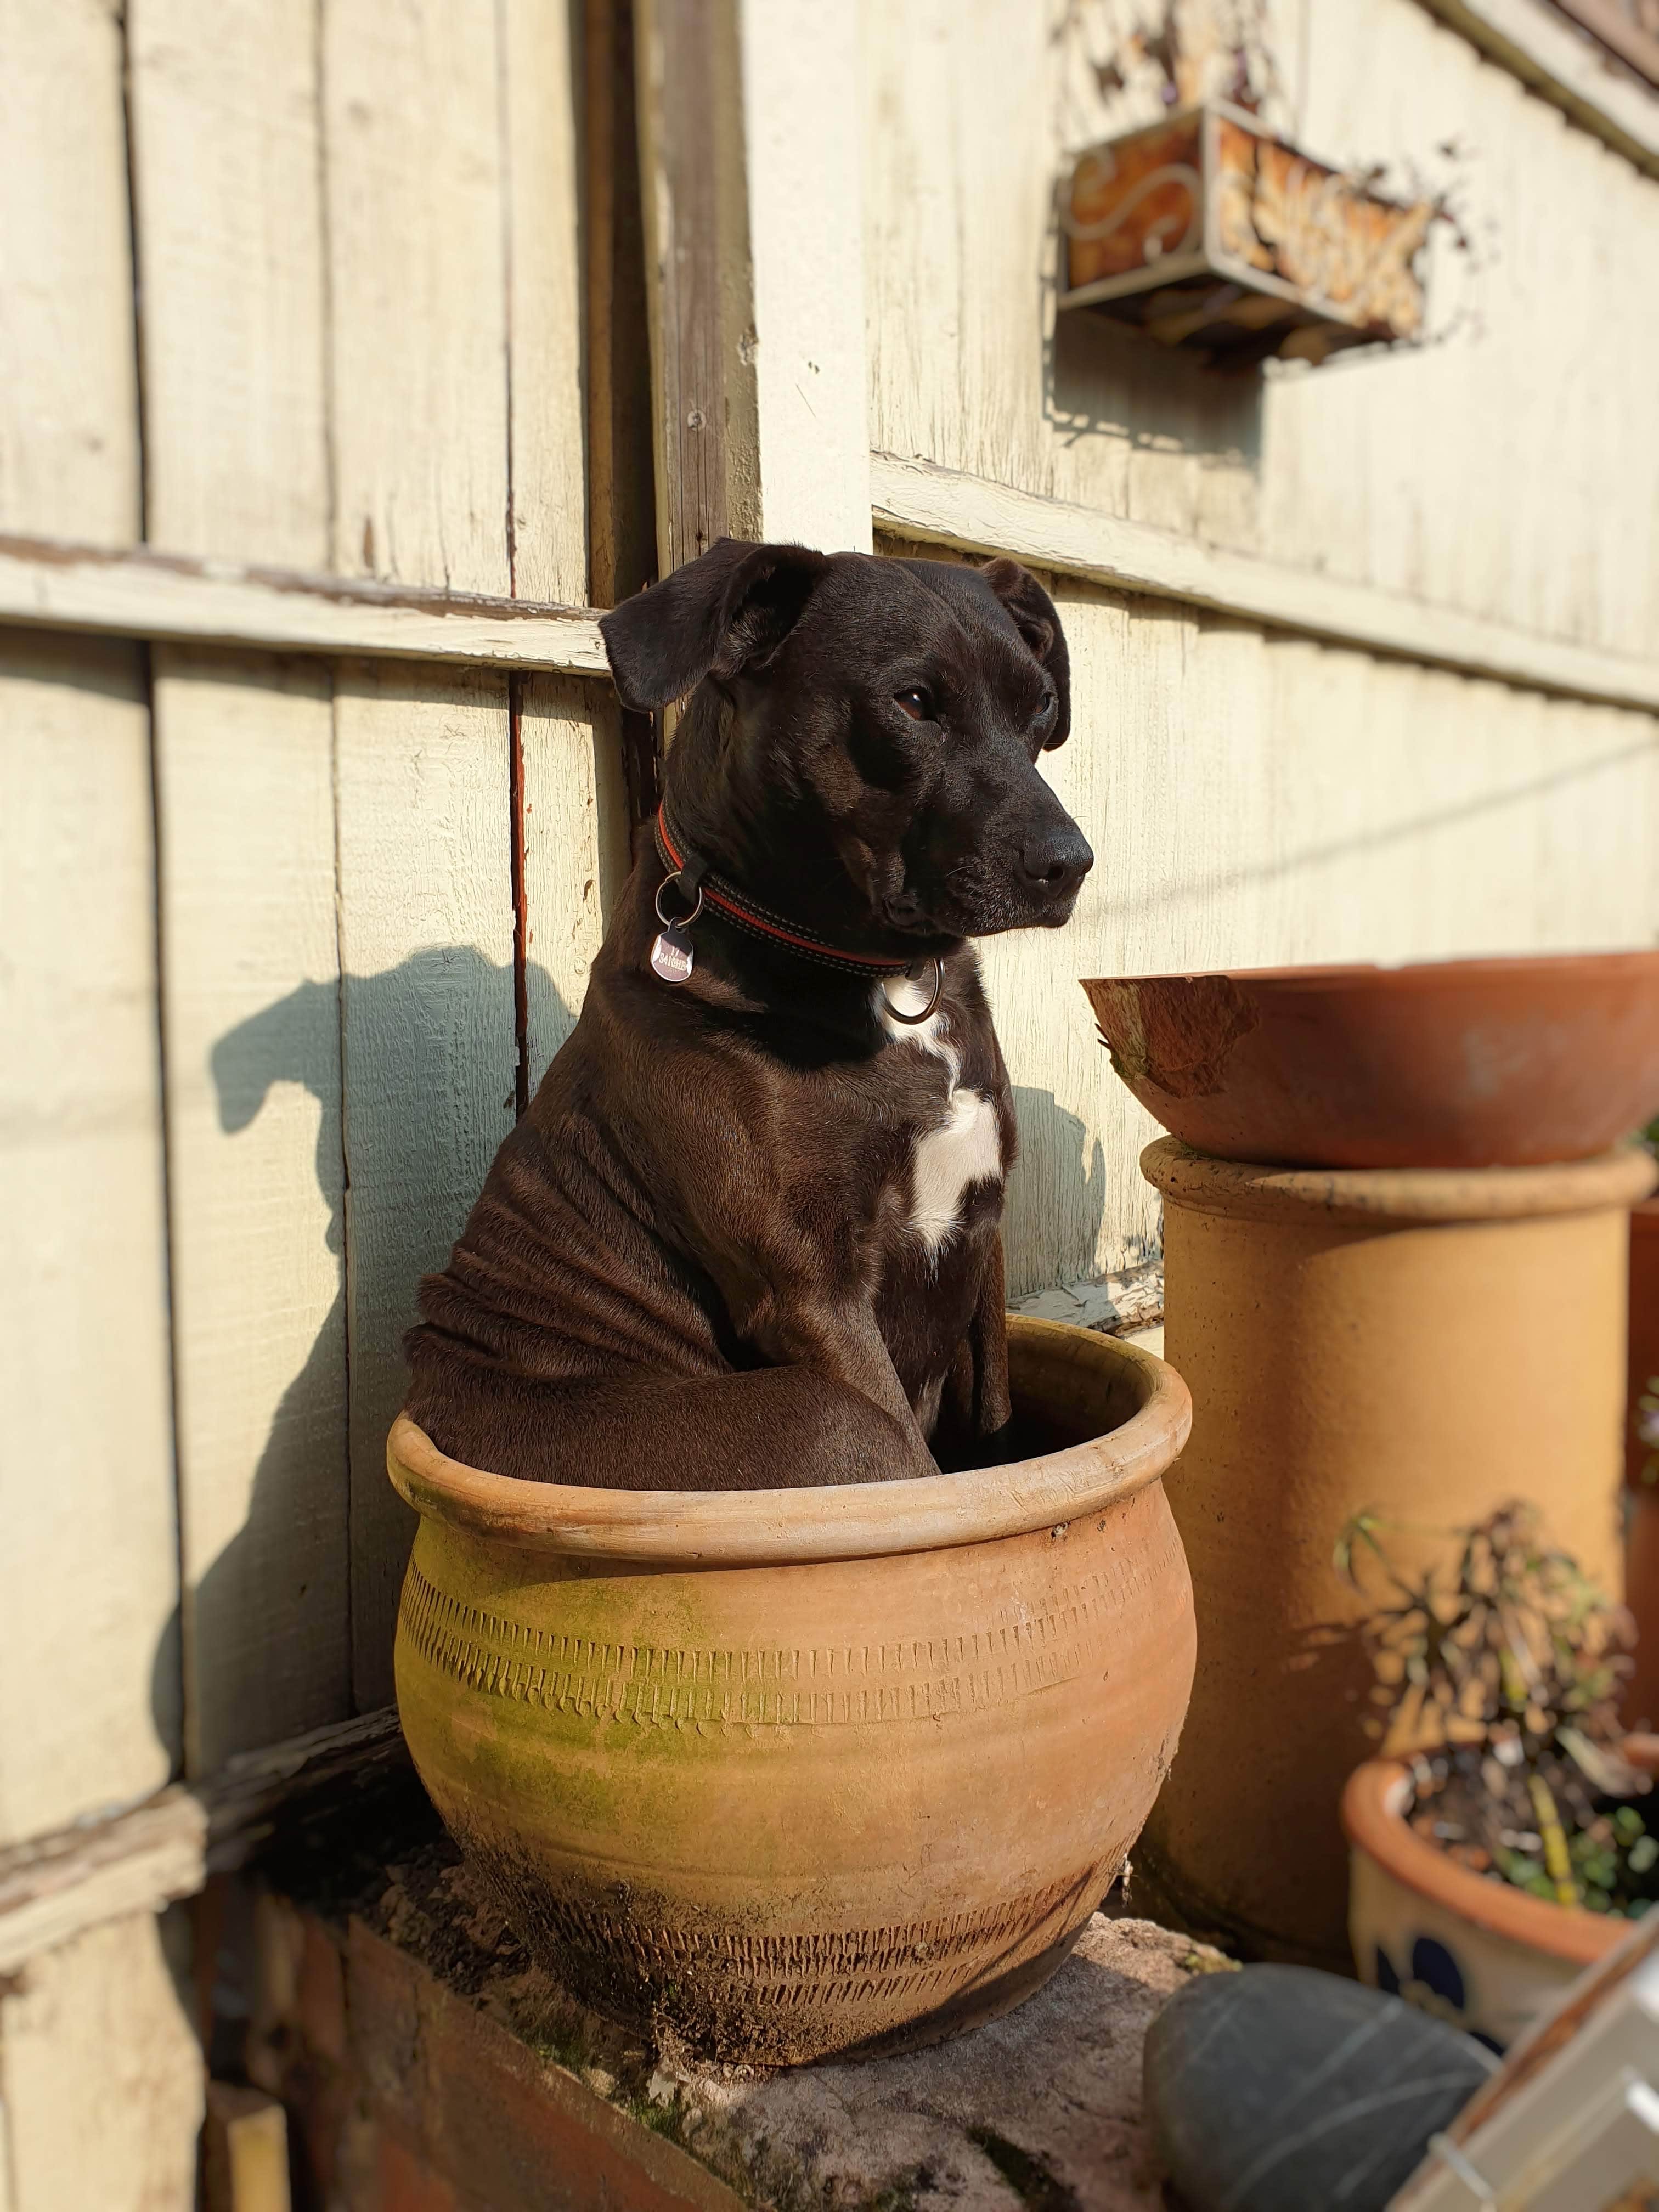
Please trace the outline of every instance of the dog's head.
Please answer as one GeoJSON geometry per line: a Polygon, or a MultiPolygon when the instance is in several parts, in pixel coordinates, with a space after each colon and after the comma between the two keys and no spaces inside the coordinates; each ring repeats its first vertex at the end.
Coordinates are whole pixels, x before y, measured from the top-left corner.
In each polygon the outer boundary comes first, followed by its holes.
{"type": "Polygon", "coordinates": [[[658,585],[600,618],[611,670],[624,704],[648,710],[706,684],[720,695],[695,750],[695,791],[672,757],[671,796],[677,810],[709,819],[716,802],[776,890],[790,830],[822,822],[862,921],[881,933],[931,942],[1065,921],[1094,858],[1087,842],[1037,770],[1038,756],[1063,744],[1070,727],[1069,658],[1051,599],[1025,568],[1004,558],[980,568],[724,540],[658,585]]]}

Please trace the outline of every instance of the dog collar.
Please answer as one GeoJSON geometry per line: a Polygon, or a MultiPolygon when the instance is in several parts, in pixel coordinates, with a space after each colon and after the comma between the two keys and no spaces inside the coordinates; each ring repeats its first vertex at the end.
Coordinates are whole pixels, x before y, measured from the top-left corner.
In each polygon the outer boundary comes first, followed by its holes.
{"type": "Polygon", "coordinates": [[[668,873],[658,888],[654,906],[661,930],[651,950],[651,966],[662,981],[677,985],[689,980],[695,966],[690,932],[707,904],[742,930],[842,973],[882,979],[909,976],[917,979],[929,963],[934,970],[927,1007],[921,1014],[907,1014],[889,1005],[895,1019],[913,1026],[927,1019],[936,1009],[942,989],[942,962],[930,956],[928,962],[849,952],[801,930],[799,926],[740,892],[726,880],[713,873],[667,822],[665,807],[659,807],[654,823],[654,844],[668,873]],[[665,915],[661,902],[671,884],[694,900],[690,911],[678,917],[665,915]]]}

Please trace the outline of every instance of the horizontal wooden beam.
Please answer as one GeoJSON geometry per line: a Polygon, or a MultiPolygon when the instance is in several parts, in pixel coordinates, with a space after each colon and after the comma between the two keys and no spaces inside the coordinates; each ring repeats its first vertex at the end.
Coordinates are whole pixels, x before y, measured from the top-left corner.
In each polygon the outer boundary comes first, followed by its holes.
{"type": "Polygon", "coordinates": [[[388,1708],[231,1760],[222,1773],[198,1786],[174,1785],[134,1808],[101,1822],[71,1828],[0,1852],[0,1977],[15,1972],[29,1959],[98,1925],[139,1911],[154,1911],[200,1891],[211,1874],[233,1870],[248,1862],[286,1808],[343,1786],[354,1787],[407,1762],[395,1709],[388,1708]]]}
{"type": "MultiPolygon", "coordinates": [[[[1650,174],[1659,175],[1659,98],[1615,64],[1586,35],[1540,0],[1419,0],[1423,6],[1588,131],[1650,174]]],[[[1630,25],[1626,38],[1654,42],[1630,25]]],[[[1604,38],[1612,10],[1595,10],[1602,16],[1604,38]]]]}
{"type": "Polygon", "coordinates": [[[1011,554],[1030,565],[1100,583],[1114,589],[1182,601],[1244,621],[1398,658],[1455,669],[1540,691],[1659,711],[1659,659],[1640,659],[1541,635],[1378,588],[1217,548],[1164,530],[921,462],[877,453],[871,460],[877,529],[953,548],[1011,554]]]}
{"type": "Polygon", "coordinates": [[[280,651],[489,665],[603,677],[608,670],[596,615],[592,611],[174,556],[144,550],[118,552],[54,541],[0,536],[0,623],[280,651]]]}

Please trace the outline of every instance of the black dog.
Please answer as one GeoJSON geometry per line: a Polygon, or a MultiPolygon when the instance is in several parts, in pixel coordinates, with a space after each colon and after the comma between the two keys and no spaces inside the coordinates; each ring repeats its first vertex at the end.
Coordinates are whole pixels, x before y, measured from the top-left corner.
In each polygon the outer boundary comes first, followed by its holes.
{"type": "Polygon", "coordinates": [[[993,1460],[1009,1416],[1000,1218],[1015,1139],[1009,1087],[969,938],[1066,919],[1094,856],[1035,764],[1069,732],[1068,656],[1053,602],[1027,571],[1005,559],[979,568],[726,541],[601,621],[617,688],[630,707],[655,708],[696,689],[669,754],[655,855],[635,869],[594,969],[580,1021],[495,1164],[447,1271],[422,1281],[406,1410],[451,1456],[507,1475],[612,1488],[738,1489],[873,1480],[993,1460]]]}

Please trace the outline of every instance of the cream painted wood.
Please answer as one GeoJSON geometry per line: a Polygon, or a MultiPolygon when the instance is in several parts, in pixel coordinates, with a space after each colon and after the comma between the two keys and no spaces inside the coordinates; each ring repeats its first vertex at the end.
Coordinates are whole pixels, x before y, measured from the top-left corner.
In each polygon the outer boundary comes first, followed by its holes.
{"type": "Polygon", "coordinates": [[[204,562],[142,550],[112,556],[68,541],[0,537],[0,626],[51,627],[95,634],[326,654],[347,654],[454,665],[550,670],[606,677],[608,671],[597,619],[587,612],[494,597],[387,586],[361,580],[242,564],[221,559],[204,562]]]}
{"type": "Polygon", "coordinates": [[[1198,539],[918,461],[876,453],[870,459],[877,525],[953,549],[1013,556],[1032,565],[1380,653],[1596,701],[1659,710],[1659,659],[1578,646],[1367,586],[1214,547],[1198,539]]]}
{"type": "Polygon", "coordinates": [[[323,72],[329,254],[331,392],[335,474],[334,567],[343,573],[505,595],[510,591],[507,538],[508,460],[504,199],[495,0],[325,0],[323,72]]]}
{"type": "Polygon", "coordinates": [[[317,11],[273,0],[216,0],[210,26],[198,0],[128,0],[135,216],[143,288],[143,340],[148,540],[171,551],[317,570],[328,565],[330,542],[317,11]]]}
{"type": "Polygon", "coordinates": [[[1611,63],[1597,41],[1585,36],[1547,0],[1419,0],[1423,4],[1547,99],[1555,100],[1583,128],[1603,137],[1625,156],[1654,173],[1659,173],[1659,94],[1629,71],[1611,63]]]}
{"type": "Polygon", "coordinates": [[[502,0],[501,26],[511,381],[510,402],[513,591],[515,596],[580,607],[589,603],[582,332],[584,319],[576,113],[569,7],[541,0],[502,0]]]}
{"type": "Polygon", "coordinates": [[[917,0],[901,9],[866,0],[865,193],[872,447],[1317,574],[1367,585],[1550,638],[1635,657],[1650,655],[1659,591],[1659,414],[1652,407],[1659,186],[1409,0],[1310,0],[1305,39],[1280,38],[1287,87],[1281,118],[1316,155],[1417,167],[1431,184],[1453,183],[1480,250],[1477,264],[1441,241],[1431,276],[1437,329],[1467,310],[1462,325],[1419,351],[1356,355],[1319,370],[1223,378],[1092,316],[1053,313],[1054,184],[1073,151],[1158,112],[1140,74],[1127,94],[1103,96],[1092,61],[1110,59],[1123,6],[1089,0],[1063,11],[1056,30],[1024,0],[917,0]]]}
{"type": "Polygon", "coordinates": [[[819,0],[740,0],[739,23],[750,270],[762,536],[836,550],[870,550],[871,538],[862,219],[860,23],[856,6],[823,7],[819,0]]]}
{"type": "Polygon", "coordinates": [[[1075,976],[1323,960],[1382,959],[1644,945],[1659,939],[1659,732],[1649,715],[1553,700],[1492,684],[1260,632],[1241,623],[1060,583],[1057,593],[1073,659],[1074,735],[1043,767],[1095,845],[1097,864],[1066,933],[1012,934],[983,946],[988,989],[1021,1113],[1022,1158],[1011,1179],[1007,1234],[1011,1296],[1138,1262],[1157,1247],[1158,1206],[1136,1164],[1156,1127],[1114,1076],[1075,976]]]}
{"type": "MultiPolygon", "coordinates": [[[[167,1272],[155,980],[155,888],[149,732],[141,658],[127,647],[60,641],[28,632],[0,639],[0,1170],[11,1264],[0,1299],[12,1572],[0,1610],[0,1843],[140,1797],[166,1781],[178,1751],[177,1562],[166,1322],[167,1272]]],[[[131,542],[140,518],[134,331],[118,21],[112,9],[83,0],[46,9],[4,0],[0,24],[0,278],[5,368],[0,381],[0,530],[66,529],[103,544],[131,542]]]]}
{"type": "Polygon", "coordinates": [[[127,544],[138,534],[139,489],[136,458],[137,392],[119,12],[106,0],[0,0],[0,294],[4,368],[0,381],[0,528],[25,532],[66,530],[98,544],[127,544]]]}
{"type": "MultiPolygon", "coordinates": [[[[186,1765],[193,1775],[216,1771],[232,1753],[344,1717],[350,1709],[338,994],[331,686],[325,665],[156,645],[151,659],[161,846],[173,1328],[185,1614],[186,1765]]],[[[151,537],[183,555],[320,568],[329,558],[330,528],[316,15],[265,0],[235,0],[217,35],[204,40],[194,0],[134,0],[130,16],[135,204],[144,294],[147,519],[151,537]]]]}
{"type": "Polygon", "coordinates": [[[414,1296],[420,1274],[445,1264],[495,1150],[514,1123],[515,1067],[507,724],[499,678],[343,667],[335,681],[349,1381],[351,1603],[355,1697],[360,1711],[390,1701],[392,1626],[413,1522],[386,1483],[384,1444],[406,1382],[400,1340],[416,1317],[414,1296]]]}
{"type": "Polygon", "coordinates": [[[0,1185],[8,1254],[0,1367],[6,1414],[6,1589],[0,1607],[0,1844],[144,1796],[168,1779],[179,1742],[178,1572],[167,1331],[167,1293],[155,989],[155,925],[149,731],[139,663],[131,648],[17,635],[0,646],[0,1185]]]}
{"type": "MultiPolygon", "coordinates": [[[[361,1711],[390,1698],[392,1633],[410,1524],[385,1478],[384,1440],[405,1383],[401,1347],[420,1273],[443,1263],[514,1113],[515,1064],[507,687],[504,677],[357,666],[337,671],[335,707],[345,1166],[354,1697],[361,1711]]],[[[345,572],[499,594],[508,593],[507,205],[502,159],[500,56],[495,0],[428,0],[362,8],[331,0],[324,16],[325,139],[327,160],[336,565],[345,572]]]]}
{"type": "Polygon", "coordinates": [[[523,887],[526,963],[526,1068],[532,1094],[553,1055],[574,1026],[616,896],[629,872],[627,797],[622,784],[621,749],[614,698],[593,686],[541,676],[524,684],[520,724],[522,769],[523,887]]]}
{"type": "Polygon", "coordinates": [[[232,1754],[346,1717],[351,1709],[339,984],[337,941],[332,727],[329,672],[319,664],[173,650],[157,651],[155,690],[161,816],[174,1334],[186,1624],[188,1771],[212,1773],[232,1754]]]}
{"type": "Polygon", "coordinates": [[[187,2008],[187,1927],[180,1913],[160,1918],[144,1911],[93,1929],[32,1960],[21,1977],[0,1994],[0,2084],[9,2152],[10,2212],[191,2212],[196,2203],[197,2138],[204,2112],[204,2067],[187,2008]]]}

